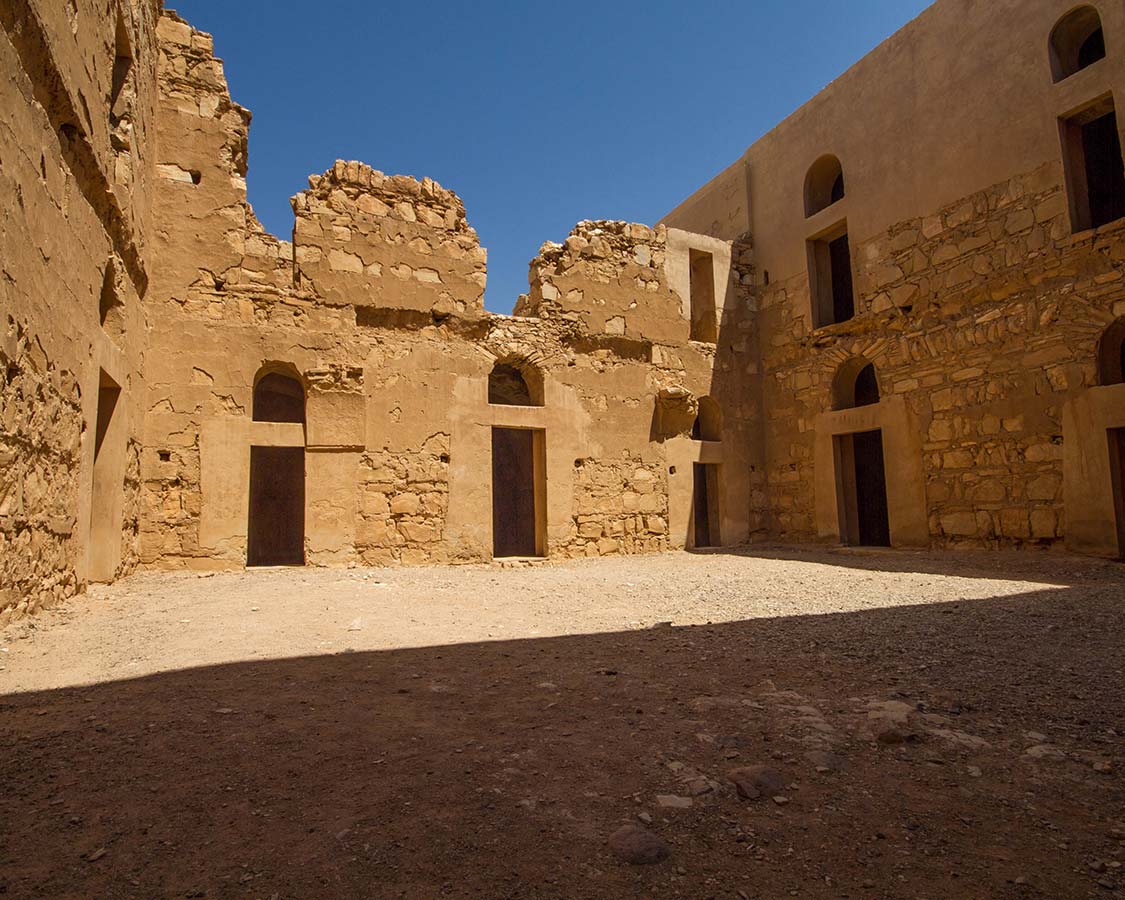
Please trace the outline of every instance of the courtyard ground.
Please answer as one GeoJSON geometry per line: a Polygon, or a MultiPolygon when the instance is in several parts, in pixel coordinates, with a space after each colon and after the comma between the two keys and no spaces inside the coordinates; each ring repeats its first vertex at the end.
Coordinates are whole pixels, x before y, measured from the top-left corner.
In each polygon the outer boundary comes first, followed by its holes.
{"type": "Polygon", "coordinates": [[[6,898],[665,898],[1125,898],[1125,569],[1116,564],[1045,554],[917,554],[761,548],[745,553],[680,554],[509,568],[270,570],[218,575],[142,574],[0,632],[0,892],[6,898]],[[607,839],[628,822],[667,859],[635,866],[617,855],[607,839]]]}

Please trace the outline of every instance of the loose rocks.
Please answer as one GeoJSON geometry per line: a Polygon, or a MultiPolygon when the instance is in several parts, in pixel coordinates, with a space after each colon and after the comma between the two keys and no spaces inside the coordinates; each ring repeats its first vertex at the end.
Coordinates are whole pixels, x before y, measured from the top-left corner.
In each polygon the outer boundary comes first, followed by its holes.
{"type": "Polygon", "coordinates": [[[659,836],[636,824],[626,824],[613,833],[607,841],[611,850],[620,860],[633,865],[649,865],[659,863],[668,858],[671,852],[669,847],[659,836]]]}
{"type": "Polygon", "coordinates": [[[735,769],[729,772],[727,777],[735,786],[740,798],[752,800],[781,794],[785,788],[785,783],[781,773],[772,767],[757,765],[735,769]]]}

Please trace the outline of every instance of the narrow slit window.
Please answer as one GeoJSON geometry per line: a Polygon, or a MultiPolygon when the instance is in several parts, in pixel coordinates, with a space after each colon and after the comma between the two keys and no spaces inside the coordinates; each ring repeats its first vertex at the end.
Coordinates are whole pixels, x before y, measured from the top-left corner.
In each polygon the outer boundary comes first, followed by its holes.
{"type": "Polygon", "coordinates": [[[690,314],[691,318],[690,339],[699,342],[715,343],[717,339],[717,325],[714,280],[714,266],[712,253],[690,250],[690,314]]]}
{"type": "Polygon", "coordinates": [[[1098,344],[1098,383],[1103,386],[1114,385],[1125,383],[1125,315],[1115,321],[1105,330],[1098,344]]]}

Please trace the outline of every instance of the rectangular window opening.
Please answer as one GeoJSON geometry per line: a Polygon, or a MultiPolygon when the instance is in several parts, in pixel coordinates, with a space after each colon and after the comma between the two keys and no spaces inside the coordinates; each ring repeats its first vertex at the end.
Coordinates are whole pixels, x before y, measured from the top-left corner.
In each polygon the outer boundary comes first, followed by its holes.
{"type": "Polygon", "coordinates": [[[1112,97],[1104,97],[1078,112],[1059,121],[1073,232],[1078,232],[1099,227],[1125,217],[1125,167],[1117,118],[1112,97]]]}
{"type": "Polygon", "coordinates": [[[813,307],[814,327],[818,328],[852,319],[855,314],[855,309],[850,247],[846,224],[845,223],[808,242],[810,289],[813,307]]]}
{"type": "Polygon", "coordinates": [[[691,322],[690,339],[694,341],[713,343],[717,342],[717,323],[715,293],[713,255],[703,251],[689,250],[690,275],[689,298],[691,322]]]}

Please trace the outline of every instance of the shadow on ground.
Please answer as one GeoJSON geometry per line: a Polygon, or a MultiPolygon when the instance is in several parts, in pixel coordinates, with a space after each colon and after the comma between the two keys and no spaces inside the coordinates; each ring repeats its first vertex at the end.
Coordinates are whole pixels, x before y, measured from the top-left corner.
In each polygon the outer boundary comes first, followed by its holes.
{"type": "Polygon", "coordinates": [[[1092,575],[1125,579],[1125,564],[1104,559],[1057,553],[1047,550],[960,550],[943,553],[930,550],[905,550],[897,548],[767,544],[729,548],[687,549],[690,555],[718,555],[749,559],[786,560],[868,571],[930,574],[973,578],[1009,580],[1013,574],[1002,565],[1018,559],[1020,576],[1045,584],[1069,586],[1088,579],[1092,575]]]}
{"type": "Polygon", "coordinates": [[[1124,596],[1109,580],[1095,591],[1064,588],[993,600],[716,625],[231,664],[79,688],[0,697],[0,892],[9,897],[138,898],[604,898],[637,897],[734,898],[966,898],[1123,896],[1121,762],[1124,596]],[[641,812],[673,849],[670,860],[635,868],[613,858],[606,836],[641,812]],[[721,776],[738,765],[777,766],[788,782],[782,801],[741,801],[721,776]],[[900,715],[898,743],[880,743],[885,700],[908,704],[916,711],[900,715]],[[694,795],[690,808],[661,808],[655,797],[694,795]],[[829,751],[840,758],[827,765],[809,751],[829,751]]]}

